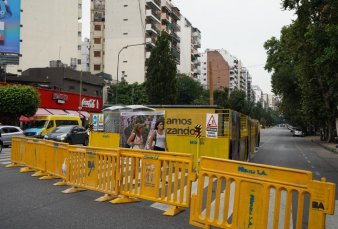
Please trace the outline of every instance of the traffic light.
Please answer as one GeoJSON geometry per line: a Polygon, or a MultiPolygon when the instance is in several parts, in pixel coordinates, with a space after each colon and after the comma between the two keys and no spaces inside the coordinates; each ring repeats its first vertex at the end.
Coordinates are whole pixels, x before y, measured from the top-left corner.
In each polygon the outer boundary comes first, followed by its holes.
{"type": "Polygon", "coordinates": [[[199,138],[201,137],[202,127],[201,125],[197,124],[195,127],[195,128],[194,132],[196,136],[194,137],[199,138]]]}

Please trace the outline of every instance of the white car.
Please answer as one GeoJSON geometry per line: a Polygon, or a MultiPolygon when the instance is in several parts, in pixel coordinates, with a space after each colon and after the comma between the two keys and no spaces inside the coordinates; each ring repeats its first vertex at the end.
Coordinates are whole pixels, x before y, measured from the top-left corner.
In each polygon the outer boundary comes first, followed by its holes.
{"type": "Polygon", "coordinates": [[[304,135],[303,131],[300,129],[294,129],[293,136],[298,136],[303,137],[304,135]]]}
{"type": "Polygon", "coordinates": [[[12,141],[12,137],[15,136],[24,136],[23,131],[18,127],[14,126],[10,126],[0,125],[0,154],[1,152],[3,147],[7,147],[11,146],[12,141]]]}

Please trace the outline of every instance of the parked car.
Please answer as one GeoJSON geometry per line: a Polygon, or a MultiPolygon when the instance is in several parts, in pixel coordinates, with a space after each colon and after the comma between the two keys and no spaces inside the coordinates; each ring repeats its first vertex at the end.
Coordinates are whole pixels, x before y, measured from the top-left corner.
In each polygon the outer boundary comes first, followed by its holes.
{"type": "Polygon", "coordinates": [[[1,152],[3,147],[7,147],[11,146],[12,141],[12,137],[15,136],[24,136],[23,132],[19,127],[15,126],[10,126],[0,125],[0,154],[1,152]]]}
{"type": "Polygon", "coordinates": [[[304,135],[304,131],[303,133],[302,129],[299,128],[295,128],[293,131],[293,136],[298,136],[303,137],[304,135]]]}
{"type": "Polygon", "coordinates": [[[44,136],[45,139],[50,140],[64,142],[71,144],[77,144],[88,145],[89,141],[89,137],[87,132],[86,129],[80,126],[76,125],[65,125],[57,127],[54,130],[44,136]]]}

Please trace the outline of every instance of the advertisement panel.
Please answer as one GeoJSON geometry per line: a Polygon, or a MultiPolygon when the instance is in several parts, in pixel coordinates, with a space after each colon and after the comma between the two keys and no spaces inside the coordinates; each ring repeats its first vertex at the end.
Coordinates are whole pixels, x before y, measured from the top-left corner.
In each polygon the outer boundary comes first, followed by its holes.
{"type": "Polygon", "coordinates": [[[127,142],[127,140],[132,132],[134,127],[135,127],[135,124],[144,124],[145,128],[145,130],[143,133],[142,138],[145,144],[150,135],[155,127],[156,122],[159,120],[164,120],[164,112],[122,112],[120,118],[120,147],[125,147],[127,142]]]}
{"type": "Polygon", "coordinates": [[[2,0],[0,3],[0,53],[11,53],[20,54],[20,18],[21,4],[21,0],[2,0]]]}

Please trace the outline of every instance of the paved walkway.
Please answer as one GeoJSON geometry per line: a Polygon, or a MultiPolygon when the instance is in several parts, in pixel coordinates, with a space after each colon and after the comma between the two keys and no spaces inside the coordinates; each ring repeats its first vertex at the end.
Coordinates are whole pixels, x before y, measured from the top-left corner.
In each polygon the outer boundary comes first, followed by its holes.
{"type": "Polygon", "coordinates": [[[304,138],[308,139],[313,142],[317,144],[322,146],[324,148],[334,153],[337,153],[338,155],[338,144],[336,143],[328,143],[324,141],[320,141],[320,136],[308,136],[304,138]]]}

